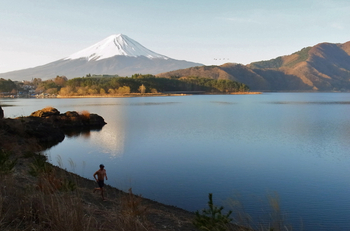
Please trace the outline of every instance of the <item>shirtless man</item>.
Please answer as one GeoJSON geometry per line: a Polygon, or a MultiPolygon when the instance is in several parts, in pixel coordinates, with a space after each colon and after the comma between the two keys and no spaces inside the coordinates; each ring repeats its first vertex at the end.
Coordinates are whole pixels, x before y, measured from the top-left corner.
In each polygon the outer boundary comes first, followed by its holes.
{"type": "Polygon", "coordinates": [[[102,199],[105,200],[104,195],[104,187],[103,189],[104,185],[104,179],[105,177],[107,181],[108,180],[107,176],[106,171],[103,164],[101,164],[100,167],[100,169],[95,172],[93,176],[96,181],[98,184],[99,188],[95,188],[94,191],[95,193],[98,189],[99,190],[101,191],[102,199]],[[97,179],[96,177],[97,175],[97,179]]]}

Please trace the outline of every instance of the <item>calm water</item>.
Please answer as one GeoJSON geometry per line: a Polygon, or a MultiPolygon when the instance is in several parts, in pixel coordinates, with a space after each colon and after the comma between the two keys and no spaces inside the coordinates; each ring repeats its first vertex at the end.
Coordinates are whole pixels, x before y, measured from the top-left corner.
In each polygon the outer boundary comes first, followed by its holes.
{"type": "Polygon", "coordinates": [[[214,193],[214,203],[230,208],[236,199],[240,201],[242,210],[250,214],[255,222],[266,221],[269,211],[267,204],[269,195],[278,195],[283,216],[287,224],[291,224],[294,230],[350,230],[350,93],[266,93],[261,95],[183,96],[173,97],[61,99],[26,99],[0,100],[1,104],[14,105],[13,107],[4,107],[5,116],[10,117],[25,115],[47,106],[53,106],[62,112],[73,110],[80,111],[84,110],[102,115],[108,124],[100,131],[77,137],[68,137],[61,143],[47,151],[50,161],[55,164],[61,161],[65,168],[90,179],[100,163],[105,164],[109,178],[108,183],[125,191],[131,187],[135,193],[141,194],[145,197],[193,211],[206,207],[208,193],[214,193]]]}

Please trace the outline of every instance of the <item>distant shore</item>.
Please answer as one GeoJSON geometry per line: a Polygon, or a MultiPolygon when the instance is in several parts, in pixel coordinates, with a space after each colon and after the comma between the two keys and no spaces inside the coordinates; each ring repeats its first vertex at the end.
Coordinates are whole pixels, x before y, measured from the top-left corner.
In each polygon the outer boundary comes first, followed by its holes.
{"type": "Polygon", "coordinates": [[[109,94],[103,95],[91,95],[71,96],[65,96],[57,95],[57,98],[120,98],[139,97],[147,97],[166,96],[179,96],[198,95],[251,95],[262,94],[262,92],[234,92],[225,94],[201,93],[200,94],[196,93],[187,93],[183,92],[185,93],[143,93],[145,94],[138,93],[134,93],[119,95],[107,95],[109,94]]]}

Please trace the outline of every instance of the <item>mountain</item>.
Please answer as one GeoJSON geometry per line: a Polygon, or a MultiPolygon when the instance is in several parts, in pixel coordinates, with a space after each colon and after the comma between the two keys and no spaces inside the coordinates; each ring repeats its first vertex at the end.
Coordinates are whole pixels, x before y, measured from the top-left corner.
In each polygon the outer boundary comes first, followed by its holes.
{"type": "Polygon", "coordinates": [[[146,48],[134,40],[133,40],[127,36],[122,34],[112,35],[93,45],[80,51],[75,53],[64,59],[65,60],[69,60],[86,59],[90,61],[94,60],[95,61],[106,59],[116,56],[122,56],[137,57],[142,56],[146,57],[150,59],[164,59],[166,60],[170,58],[163,55],[158,54],[146,48]]]}
{"type": "Polygon", "coordinates": [[[89,47],[75,53],[67,57],[41,66],[15,71],[0,74],[0,78],[15,80],[31,80],[32,78],[51,79],[59,75],[65,75],[67,78],[80,77],[90,74],[107,74],[125,76],[129,76],[136,73],[147,74],[152,74],[202,65],[203,64],[173,59],[152,51],[146,48],[139,43],[125,35],[121,34],[116,35],[112,35],[89,47]]]}
{"type": "Polygon", "coordinates": [[[173,71],[159,74],[158,76],[166,77],[173,76],[194,76],[207,77],[217,79],[231,79],[246,84],[254,91],[350,91],[350,42],[342,44],[321,43],[311,47],[307,47],[290,55],[281,56],[271,60],[256,62],[246,65],[229,63],[219,66],[194,67],[186,69],[173,71]]]}

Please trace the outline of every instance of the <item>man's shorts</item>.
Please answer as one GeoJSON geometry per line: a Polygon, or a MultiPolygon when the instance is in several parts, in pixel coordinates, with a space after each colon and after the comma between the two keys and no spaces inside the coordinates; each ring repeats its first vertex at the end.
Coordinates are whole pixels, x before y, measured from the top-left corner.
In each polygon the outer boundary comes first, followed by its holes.
{"type": "Polygon", "coordinates": [[[100,188],[103,188],[104,186],[104,180],[98,180],[98,182],[97,182],[100,188]]]}

